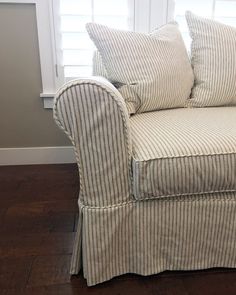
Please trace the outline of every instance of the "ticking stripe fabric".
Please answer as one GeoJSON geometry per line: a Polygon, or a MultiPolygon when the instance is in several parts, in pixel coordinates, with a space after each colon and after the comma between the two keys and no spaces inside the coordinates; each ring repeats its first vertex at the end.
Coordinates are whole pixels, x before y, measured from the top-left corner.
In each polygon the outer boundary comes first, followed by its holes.
{"type": "Polygon", "coordinates": [[[166,25],[155,31],[149,35],[112,29],[105,26],[92,23],[88,23],[86,27],[91,38],[94,42],[101,56],[108,75],[108,79],[117,86],[125,100],[129,113],[142,112],[170,108],[183,107],[190,95],[191,89],[193,85],[193,75],[191,66],[183,40],[176,24],[172,23],[166,25]]]}
{"type": "Polygon", "coordinates": [[[195,79],[195,84],[192,91],[191,100],[189,100],[189,105],[195,107],[231,105],[236,105],[236,53],[236,29],[212,20],[199,17],[190,12],[186,12],[186,17],[192,39],[191,53],[192,57],[192,63],[195,79]]]}
{"type": "Polygon", "coordinates": [[[67,84],[59,90],[55,97],[54,112],[54,117],[59,127],[63,129],[72,142],[74,147],[79,169],[80,181],[80,199],[85,205],[96,206],[101,206],[110,205],[126,201],[129,197],[131,190],[131,153],[130,132],[128,115],[124,100],[114,86],[106,80],[102,78],[94,78],[92,79],[85,79],[75,80],[67,84]]]}
{"type": "MultiPolygon", "coordinates": [[[[236,108],[206,109],[207,119],[203,115],[205,109],[191,109],[162,111],[156,112],[162,119],[151,118],[152,113],[138,114],[129,119],[123,98],[117,90],[105,79],[94,78],[74,81],[67,84],[55,95],[54,117],[58,126],[64,130],[74,146],[80,176],[79,217],[71,264],[71,274],[77,274],[82,267],[88,285],[91,286],[125,273],[133,273],[148,275],[167,270],[190,270],[214,267],[236,267],[236,194],[231,192],[202,194],[161,198],[149,200],[136,200],[132,193],[133,174],[131,168],[132,158],[139,156],[142,161],[158,154],[172,157],[189,152],[222,151],[226,146],[225,171],[230,185],[233,178],[228,169],[234,159],[227,158],[228,152],[234,152],[235,142],[234,122],[231,117],[236,108]],[[157,122],[156,127],[157,131],[152,128],[139,128],[143,138],[137,137],[138,125],[149,126],[145,122],[157,122]],[[150,145],[149,149],[138,147],[138,139],[143,145],[146,140],[150,145]],[[177,136],[174,132],[183,127],[181,132],[177,136]],[[132,148],[131,138],[135,138],[132,148]],[[194,141],[193,131],[197,133],[194,141]],[[204,134],[209,127],[209,133],[204,134]]],[[[206,166],[204,177],[210,179],[209,172],[217,173],[218,163],[215,162],[215,171],[206,166]]],[[[201,166],[196,166],[195,173],[199,173],[201,166]]]]}
{"type": "Polygon", "coordinates": [[[94,52],[93,59],[93,76],[100,76],[105,78],[108,79],[108,75],[106,70],[104,66],[103,67],[102,59],[100,54],[97,50],[94,52]]]}
{"type": "Polygon", "coordinates": [[[236,194],[219,194],[218,195],[181,198],[174,198],[132,202],[108,208],[95,208],[83,207],[82,256],[84,274],[89,286],[97,284],[122,274],[129,273],[135,273],[143,275],[149,275],[168,270],[189,270],[204,269],[214,267],[236,267],[236,194]]]}
{"type": "Polygon", "coordinates": [[[229,191],[236,191],[236,107],[223,107],[219,108],[186,108],[182,109],[166,110],[135,115],[131,117],[131,127],[133,152],[133,170],[134,194],[137,199],[172,196],[211,193],[229,191]]]}

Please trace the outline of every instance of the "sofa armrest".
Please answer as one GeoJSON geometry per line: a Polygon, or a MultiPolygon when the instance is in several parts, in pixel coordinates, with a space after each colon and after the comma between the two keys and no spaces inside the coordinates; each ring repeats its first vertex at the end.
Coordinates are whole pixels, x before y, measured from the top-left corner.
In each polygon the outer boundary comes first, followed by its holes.
{"type": "Polygon", "coordinates": [[[80,181],[80,202],[87,206],[93,206],[97,207],[115,205],[129,200],[131,193],[131,148],[129,119],[124,100],[119,92],[110,82],[103,78],[99,77],[93,77],[91,78],[79,79],[68,83],[59,90],[55,96],[54,111],[54,118],[59,127],[65,132],[73,144],[79,169],[80,181]]]}

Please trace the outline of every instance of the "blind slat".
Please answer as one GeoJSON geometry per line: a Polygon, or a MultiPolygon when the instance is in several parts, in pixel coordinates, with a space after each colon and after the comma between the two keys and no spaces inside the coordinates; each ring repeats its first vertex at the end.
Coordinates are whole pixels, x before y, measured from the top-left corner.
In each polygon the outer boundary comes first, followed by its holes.
{"type": "Polygon", "coordinates": [[[60,47],[58,50],[62,52],[62,63],[64,70],[64,75],[66,79],[82,76],[91,75],[92,71],[92,59],[95,48],[85,29],[85,24],[92,21],[115,28],[126,30],[131,30],[134,28],[129,26],[132,22],[132,16],[134,13],[134,5],[129,5],[134,0],[60,0],[60,47]]]}
{"type": "Polygon", "coordinates": [[[191,40],[190,36],[189,36],[187,23],[185,17],[185,11],[188,10],[192,11],[194,13],[203,17],[212,18],[223,23],[236,27],[236,0],[197,0],[199,1],[191,0],[175,0],[175,20],[179,23],[179,27],[181,32],[187,48],[190,50],[191,40]]]}

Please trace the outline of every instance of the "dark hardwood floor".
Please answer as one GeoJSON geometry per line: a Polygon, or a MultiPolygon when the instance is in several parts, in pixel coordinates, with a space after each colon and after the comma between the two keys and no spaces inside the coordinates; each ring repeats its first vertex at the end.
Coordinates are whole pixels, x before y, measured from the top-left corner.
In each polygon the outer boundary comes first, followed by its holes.
{"type": "Polygon", "coordinates": [[[45,294],[69,295],[74,294],[103,294],[116,295],[120,294],[191,295],[201,294],[214,295],[223,294],[227,295],[236,294],[236,270],[230,269],[218,269],[190,272],[165,272],[158,275],[147,277],[132,275],[125,275],[94,287],[88,288],[82,274],[70,278],[68,273],[74,235],[77,219],[77,213],[78,179],[76,165],[36,165],[32,166],[0,167],[0,294],[32,295],[45,294]]]}

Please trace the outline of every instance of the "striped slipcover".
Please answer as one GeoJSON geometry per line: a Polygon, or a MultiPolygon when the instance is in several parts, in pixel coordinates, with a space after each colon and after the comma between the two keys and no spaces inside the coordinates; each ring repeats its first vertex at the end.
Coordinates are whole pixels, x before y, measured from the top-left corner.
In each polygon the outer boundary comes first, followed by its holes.
{"type": "MultiPolygon", "coordinates": [[[[134,122],[138,117],[130,119],[123,99],[118,91],[105,79],[92,78],[73,81],[63,87],[55,96],[54,117],[57,123],[65,132],[71,140],[74,147],[79,169],[80,181],[80,193],[78,202],[80,214],[71,265],[71,274],[77,274],[82,266],[84,275],[89,286],[97,284],[125,273],[135,273],[143,275],[148,275],[166,270],[189,270],[213,267],[236,267],[236,195],[233,191],[171,196],[155,199],[136,200],[133,194],[133,185],[134,175],[132,165],[138,152],[138,145],[134,138],[138,128],[134,128],[134,122]]],[[[179,115],[184,122],[190,122],[190,117],[194,120],[199,116],[199,126],[197,140],[201,139],[207,120],[200,124],[204,113],[191,113],[187,109],[180,111],[179,115]]],[[[220,136],[220,141],[215,140],[217,152],[221,149],[220,145],[229,148],[232,142],[232,150],[225,152],[232,152],[235,144],[232,130],[224,136],[220,136]]],[[[185,135],[187,142],[172,143],[170,153],[176,153],[175,149],[186,151],[190,149],[193,137],[185,135]]],[[[229,121],[228,117],[236,109],[220,108],[218,114],[223,120],[229,121]]],[[[211,140],[219,135],[222,127],[218,118],[217,125],[218,133],[209,134],[211,140]]],[[[155,140],[150,130],[146,140],[151,146],[155,140]]],[[[156,126],[160,132],[160,139],[164,140],[163,130],[164,125],[156,126]]],[[[213,126],[211,121],[217,117],[216,113],[209,116],[209,126],[213,126]]],[[[200,147],[194,144],[195,152],[198,153],[200,147]]],[[[225,167],[230,166],[228,157],[225,161],[225,167]]],[[[206,137],[202,137],[207,147],[214,147],[206,143],[206,137]]],[[[164,112],[157,112],[165,120],[164,112]]],[[[173,118],[178,121],[172,110],[173,118]]],[[[232,121],[231,129],[235,128],[232,121]]],[[[188,126],[184,129],[188,133],[188,126]]],[[[204,146],[200,140],[199,145],[204,146]]],[[[205,178],[209,177],[206,172],[205,178]]]]}
{"type": "Polygon", "coordinates": [[[157,198],[164,197],[194,194],[212,194],[220,192],[236,192],[236,107],[218,107],[213,108],[185,108],[138,114],[130,118],[133,147],[133,166],[134,194],[137,199],[157,198]]]}

